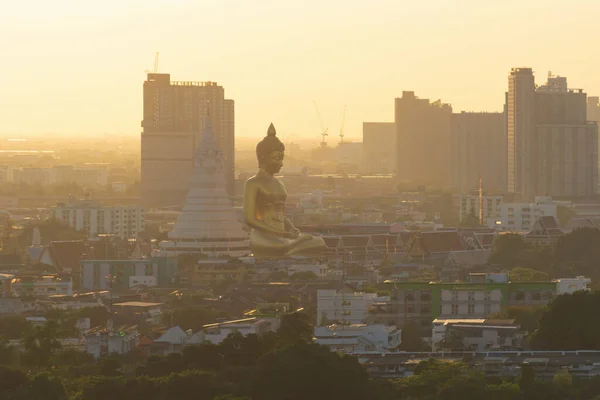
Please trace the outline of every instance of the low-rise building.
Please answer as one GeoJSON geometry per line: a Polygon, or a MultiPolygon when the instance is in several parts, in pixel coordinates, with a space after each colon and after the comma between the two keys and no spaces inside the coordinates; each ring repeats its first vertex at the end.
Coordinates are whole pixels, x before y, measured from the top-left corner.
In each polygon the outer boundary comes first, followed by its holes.
{"type": "Polygon", "coordinates": [[[68,203],[60,203],[56,206],[51,208],[50,213],[51,217],[63,222],[79,231],[85,232],[88,237],[94,237],[100,234],[110,234],[124,238],[136,238],[139,232],[143,231],[145,227],[144,216],[144,209],[138,205],[104,206],[91,200],[83,200],[77,201],[73,200],[68,203]]]}
{"type": "Polygon", "coordinates": [[[557,296],[556,282],[490,282],[484,281],[477,283],[404,282],[395,282],[390,285],[391,296],[389,301],[376,303],[370,312],[368,322],[373,323],[382,323],[403,328],[405,322],[409,320],[418,325],[425,336],[429,336],[432,322],[435,318],[475,319],[484,319],[508,306],[544,306],[557,296]]]}
{"type": "Polygon", "coordinates": [[[535,223],[540,217],[549,216],[557,218],[557,204],[552,201],[553,198],[538,196],[533,203],[502,203],[500,207],[500,218],[494,221],[489,222],[488,226],[506,230],[520,232],[529,231],[533,229],[535,223]]]}
{"type": "Polygon", "coordinates": [[[85,336],[85,346],[86,352],[97,358],[115,353],[120,354],[126,354],[137,347],[139,340],[139,334],[136,326],[126,325],[113,329],[109,321],[108,327],[97,327],[89,330],[85,336]]]}
{"type": "MultiPolygon", "coordinates": [[[[480,213],[479,200],[479,195],[461,194],[454,196],[454,205],[457,210],[458,216],[461,222],[465,220],[468,216],[472,215],[478,218],[480,213]]],[[[496,218],[500,216],[501,212],[501,205],[503,200],[503,196],[492,196],[486,195],[482,197],[482,202],[483,220],[486,221],[490,218],[496,218]]]]}
{"type": "Polygon", "coordinates": [[[396,347],[400,344],[400,337],[401,331],[394,326],[388,326],[379,324],[375,325],[358,324],[344,325],[333,324],[328,326],[316,326],[314,332],[314,341],[318,344],[327,346],[334,351],[341,351],[349,353],[374,351],[381,352],[388,351],[396,347]]]}
{"type": "Polygon", "coordinates": [[[178,272],[178,261],[176,257],[151,257],[147,259],[127,260],[102,260],[86,259],[81,261],[81,270],[79,278],[80,288],[87,290],[105,290],[109,288],[111,279],[113,289],[126,289],[136,285],[142,284],[149,279],[154,278],[157,285],[165,285],[171,283],[174,275],[178,272]]]}
{"type": "Polygon", "coordinates": [[[354,324],[360,324],[364,323],[368,315],[370,307],[377,297],[376,293],[371,293],[355,292],[351,289],[347,287],[340,290],[317,290],[317,325],[328,325],[332,323],[339,322],[354,324]]]}
{"type": "Polygon", "coordinates": [[[444,350],[464,350],[481,351],[492,349],[520,347],[525,334],[519,333],[519,327],[514,320],[482,319],[438,319],[433,320],[433,325],[431,341],[432,345],[432,351],[444,350]]]}
{"type": "Polygon", "coordinates": [[[554,280],[556,283],[556,287],[557,295],[566,294],[571,294],[577,291],[590,291],[590,288],[587,287],[587,285],[591,284],[591,279],[583,276],[578,276],[575,278],[562,278],[554,280]]]}
{"type": "Polygon", "coordinates": [[[73,284],[70,275],[54,275],[30,276],[22,275],[16,277],[12,283],[12,290],[14,295],[21,297],[44,297],[52,295],[73,295],[73,284]]]}

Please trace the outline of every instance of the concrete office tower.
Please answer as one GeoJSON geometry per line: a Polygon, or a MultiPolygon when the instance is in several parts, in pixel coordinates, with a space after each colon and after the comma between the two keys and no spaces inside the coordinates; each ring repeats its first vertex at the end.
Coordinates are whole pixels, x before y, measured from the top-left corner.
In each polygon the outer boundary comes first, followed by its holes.
{"type": "Polygon", "coordinates": [[[525,197],[535,197],[535,189],[531,184],[540,175],[534,160],[535,156],[533,147],[535,127],[535,85],[533,73],[531,68],[513,68],[509,76],[509,80],[506,109],[507,113],[507,188],[509,193],[519,193],[525,197]]]}
{"type": "Polygon", "coordinates": [[[170,255],[176,255],[184,253],[202,253],[212,257],[227,256],[238,257],[250,254],[248,236],[238,219],[226,190],[225,165],[223,153],[219,149],[213,134],[210,119],[207,119],[205,129],[195,154],[193,173],[189,185],[189,191],[183,209],[176,222],[172,231],[168,235],[170,240],[161,242],[159,246],[161,251],[170,255]]]}
{"type": "Polygon", "coordinates": [[[170,74],[160,74],[149,73],[143,87],[143,114],[141,144],[141,191],[142,203],[147,207],[182,206],[188,191],[188,186],[193,168],[195,151],[210,107],[210,115],[216,141],[223,152],[228,193],[233,196],[234,172],[234,102],[224,98],[224,88],[213,82],[178,82],[170,80],[170,74]]]}
{"type": "Polygon", "coordinates": [[[397,145],[397,163],[396,176],[399,181],[409,181],[421,185],[450,186],[451,132],[451,125],[452,109],[450,105],[442,103],[438,100],[432,103],[427,99],[420,99],[411,91],[404,91],[401,98],[395,98],[395,120],[397,145]]]}
{"type": "Polygon", "coordinates": [[[452,114],[452,182],[454,187],[459,189],[461,193],[467,193],[478,188],[479,177],[481,176],[485,189],[489,191],[504,192],[506,188],[507,143],[504,113],[487,113],[464,112],[452,114]]]}
{"type": "Polygon", "coordinates": [[[589,197],[597,192],[598,180],[598,128],[596,122],[588,122],[587,115],[586,94],[580,89],[568,89],[566,78],[549,75],[547,83],[535,89],[532,70],[528,68],[517,68],[512,70],[509,79],[509,90],[507,95],[508,173],[508,191],[528,200],[538,195],[561,197],[589,197]]]}
{"type": "Polygon", "coordinates": [[[396,130],[394,122],[363,122],[363,169],[366,174],[392,174],[396,168],[396,130]]]}

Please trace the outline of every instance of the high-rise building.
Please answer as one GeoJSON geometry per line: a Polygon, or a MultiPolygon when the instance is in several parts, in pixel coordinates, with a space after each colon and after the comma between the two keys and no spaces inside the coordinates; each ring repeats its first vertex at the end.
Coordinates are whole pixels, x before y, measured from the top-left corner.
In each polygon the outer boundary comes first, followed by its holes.
{"type": "Polygon", "coordinates": [[[535,84],[532,68],[513,68],[510,74],[506,108],[507,114],[507,188],[509,193],[520,193],[524,196],[530,197],[535,195],[534,189],[528,184],[539,175],[534,167],[533,157],[533,137],[535,130],[534,108],[535,104],[535,84]]]}
{"type": "Polygon", "coordinates": [[[504,192],[506,187],[506,171],[507,155],[506,148],[507,144],[504,113],[463,112],[452,114],[452,180],[453,186],[462,192],[467,193],[477,188],[480,176],[487,191],[504,192]]]}
{"type": "Polygon", "coordinates": [[[508,177],[508,192],[517,194],[524,199],[531,199],[537,195],[572,197],[589,197],[597,192],[598,180],[598,128],[596,122],[587,122],[586,95],[581,89],[568,89],[566,78],[549,75],[547,83],[536,89],[532,70],[528,68],[514,68],[509,77],[509,90],[507,94],[508,177]]]}
{"type": "Polygon", "coordinates": [[[427,99],[420,99],[411,91],[404,91],[401,98],[395,98],[395,117],[397,154],[396,155],[397,163],[396,176],[399,181],[411,181],[415,183],[426,185],[446,186],[450,183],[451,135],[451,127],[452,109],[449,104],[445,104],[438,100],[432,103],[427,99]]]}
{"type": "Polygon", "coordinates": [[[205,118],[210,115],[216,141],[223,152],[228,193],[233,196],[234,172],[234,102],[224,98],[224,88],[213,82],[179,82],[170,80],[170,74],[149,73],[143,87],[143,113],[141,144],[141,195],[143,204],[147,207],[174,206],[182,206],[186,197],[194,163],[194,154],[200,139],[202,129],[205,125],[205,118]]]}
{"type": "Polygon", "coordinates": [[[390,174],[394,172],[396,167],[396,130],[394,122],[363,122],[363,169],[366,174],[390,174]]]}

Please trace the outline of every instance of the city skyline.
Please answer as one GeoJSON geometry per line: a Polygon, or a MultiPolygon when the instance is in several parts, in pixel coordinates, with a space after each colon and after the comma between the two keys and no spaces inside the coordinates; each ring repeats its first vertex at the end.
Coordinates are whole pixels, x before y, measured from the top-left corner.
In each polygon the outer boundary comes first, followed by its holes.
{"type": "Polygon", "coordinates": [[[215,81],[226,89],[227,97],[236,100],[236,137],[262,137],[270,121],[276,124],[283,140],[319,140],[320,126],[312,101],[316,101],[330,134],[328,143],[337,144],[344,105],[348,105],[345,127],[346,139],[355,141],[361,137],[362,121],[393,121],[394,111],[390,101],[406,90],[433,101],[439,98],[451,104],[454,111],[502,111],[507,74],[513,66],[530,66],[539,77],[549,70],[569,78],[571,87],[583,88],[590,96],[600,94],[600,78],[593,72],[600,67],[600,57],[592,53],[582,38],[593,36],[596,11],[600,11],[600,4],[584,1],[573,2],[567,7],[551,7],[559,2],[531,1],[524,5],[512,0],[498,7],[467,1],[458,6],[446,1],[417,5],[386,1],[364,4],[349,4],[340,1],[279,4],[265,1],[250,4],[212,1],[194,2],[134,1],[123,4],[112,1],[104,2],[101,9],[66,0],[52,6],[40,1],[21,2],[2,7],[0,34],[13,39],[4,46],[4,57],[14,61],[3,64],[3,71],[9,78],[0,97],[1,134],[29,135],[47,132],[138,135],[141,131],[139,116],[143,105],[138,87],[145,78],[144,70],[151,70],[155,52],[160,52],[159,72],[170,73],[175,80],[215,81]],[[506,30],[508,18],[517,29],[506,30]]]}

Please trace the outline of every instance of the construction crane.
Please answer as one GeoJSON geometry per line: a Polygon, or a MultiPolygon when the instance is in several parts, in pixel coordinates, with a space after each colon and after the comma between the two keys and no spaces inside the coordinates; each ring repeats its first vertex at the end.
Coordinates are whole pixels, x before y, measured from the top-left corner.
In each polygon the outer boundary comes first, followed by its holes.
{"type": "Polygon", "coordinates": [[[345,104],[344,108],[342,121],[340,131],[340,135],[339,133],[340,139],[340,143],[343,143],[344,135],[344,126],[345,122],[346,108],[347,107],[345,104]]]}
{"type": "Polygon", "coordinates": [[[327,144],[324,137],[328,136],[328,129],[324,128],[324,126],[322,120],[316,101],[313,100],[313,101],[317,114],[321,128],[321,137],[322,135],[321,147],[327,147],[327,144]]]}

